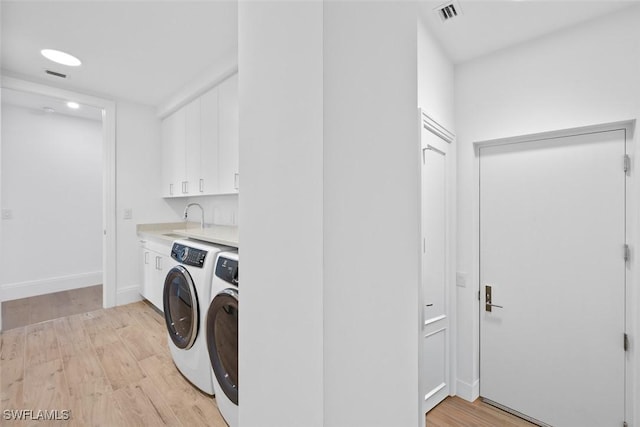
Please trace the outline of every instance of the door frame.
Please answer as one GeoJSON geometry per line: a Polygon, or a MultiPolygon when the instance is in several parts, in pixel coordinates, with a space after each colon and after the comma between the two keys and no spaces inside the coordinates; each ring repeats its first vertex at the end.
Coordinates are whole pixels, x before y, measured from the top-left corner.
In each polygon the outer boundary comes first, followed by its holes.
{"type": "MultiPolygon", "coordinates": [[[[473,391],[473,399],[479,398],[481,377],[480,366],[480,324],[481,308],[480,257],[480,148],[572,136],[585,134],[618,130],[625,131],[626,152],[631,158],[631,168],[625,186],[626,207],[625,218],[626,242],[631,250],[625,276],[625,328],[631,344],[625,356],[625,419],[630,426],[634,424],[634,420],[640,419],[640,404],[634,396],[640,396],[640,354],[635,344],[640,336],[640,289],[632,284],[637,276],[635,272],[640,261],[640,251],[636,250],[640,237],[639,219],[640,221],[639,200],[634,193],[640,189],[640,163],[636,160],[640,155],[637,151],[636,134],[635,130],[636,119],[628,120],[510,137],[474,142],[474,198],[473,202],[474,222],[473,268],[477,294],[474,317],[475,327],[474,347],[477,384],[473,391]]],[[[623,169],[623,158],[619,166],[623,169]]],[[[624,344],[621,337],[620,345],[624,344]]]]}
{"type": "Polygon", "coordinates": [[[103,308],[114,307],[117,303],[117,275],[116,194],[116,105],[114,101],[64,89],[7,76],[1,76],[1,86],[4,88],[66,100],[73,99],[80,103],[102,109],[102,133],[103,165],[102,169],[103,205],[102,219],[103,225],[102,256],[103,308]]]}
{"type": "MultiPolygon", "coordinates": [[[[419,138],[417,157],[421,171],[422,169],[423,144],[422,135],[423,130],[433,133],[437,137],[450,146],[447,154],[450,158],[451,166],[447,172],[448,186],[446,197],[451,220],[447,222],[446,238],[447,252],[445,302],[447,309],[449,321],[447,336],[446,380],[448,384],[450,396],[456,395],[457,363],[457,304],[456,279],[457,227],[456,228],[457,208],[456,186],[457,178],[456,170],[457,158],[457,152],[456,135],[434,119],[422,108],[418,108],[419,118],[419,138]]],[[[418,302],[417,306],[419,323],[418,344],[419,352],[418,356],[419,380],[419,400],[420,420],[424,420],[424,397],[422,393],[422,380],[425,374],[425,368],[422,362],[423,358],[424,323],[423,316],[422,267],[420,267],[418,289],[418,302]]],[[[422,204],[420,201],[419,205],[420,229],[420,236],[417,252],[421,261],[423,256],[422,243],[422,204]]],[[[422,171],[419,184],[418,200],[422,200],[422,171]]]]}

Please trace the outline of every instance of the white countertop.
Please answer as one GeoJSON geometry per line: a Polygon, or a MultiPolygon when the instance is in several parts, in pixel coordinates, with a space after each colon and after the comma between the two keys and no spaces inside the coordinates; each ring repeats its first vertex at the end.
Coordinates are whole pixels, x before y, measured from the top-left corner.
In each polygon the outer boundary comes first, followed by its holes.
{"type": "Polygon", "coordinates": [[[226,226],[216,225],[208,226],[203,229],[200,228],[199,224],[192,222],[187,223],[182,222],[178,223],[139,224],[137,224],[137,234],[142,237],[171,242],[175,240],[188,238],[238,248],[239,246],[239,235],[237,226],[226,226]]]}

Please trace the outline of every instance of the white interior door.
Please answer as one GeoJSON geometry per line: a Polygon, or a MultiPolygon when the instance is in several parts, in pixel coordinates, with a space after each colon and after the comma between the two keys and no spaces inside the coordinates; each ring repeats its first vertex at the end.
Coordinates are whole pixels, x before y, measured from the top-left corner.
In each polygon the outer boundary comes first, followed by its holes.
{"type": "Polygon", "coordinates": [[[422,308],[421,377],[420,386],[423,399],[423,413],[427,412],[449,395],[449,288],[451,274],[450,257],[450,245],[451,237],[450,228],[452,217],[450,185],[451,156],[449,154],[449,143],[423,128],[422,140],[421,197],[423,246],[422,251],[422,267],[421,282],[422,308]]]}
{"type": "Polygon", "coordinates": [[[625,395],[625,359],[623,343],[625,327],[625,172],[623,167],[625,152],[625,131],[617,130],[480,148],[480,284],[481,288],[480,351],[480,394],[485,398],[546,424],[558,427],[623,426],[625,395]],[[486,285],[492,288],[492,303],[502,307],[487,307],[486,285]]]}

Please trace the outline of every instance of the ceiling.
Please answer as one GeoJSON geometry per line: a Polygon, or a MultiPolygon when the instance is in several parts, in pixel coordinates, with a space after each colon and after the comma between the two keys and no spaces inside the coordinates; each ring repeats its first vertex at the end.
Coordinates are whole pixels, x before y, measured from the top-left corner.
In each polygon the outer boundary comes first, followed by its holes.
{"type": "Polygon", "coordinates": [[[1,89],[2,109],[8,104],[29,109],[36,114],[46,115],[51,114],[60,114],[73,117],[99,121],[102,121],[102,110],[92,106],[82,105],[77,109],[70,109],[66,104],[68,100],[54,98],[37,94],[19,91],[6,88],[1,89]]]}
{"type": "Polygon", "coordinates": [[[421,11],[424,20],[451,60],[457,64],[564,29],[640,3],[638,0],[528,0],[524,1],[506,0],[495,1],[475,0],[456,0],[457,9],[462,11],[462,15],[444,23],[434,9],[450,1],[444,0],[427,0],[420,3],[421,11]]]}
{"type": "MultiPolygon", "coordinates": [[[[148,105],[157,106],[169,99],[202,74],[215,69],[221,58],[237,58],[237,0],[163,1],[146,0],[142,1],[21,1],[1,0],[1,60],[3,73],[51,84],[60,87],[114,99],[125,99],[148,105]],[[81,67],[67,67],[50,62],[38,53],[46,47],[70,52],[84,61],[81,67]],[[68,74],[67,80],[47,75],[45,69],[68,74]]],[[[421,0],[420,7],[423,18],[448,55],[456,64],[596,18],[640,2],[613,0],[537,0],[515,1],[456,0],[462,15],[444,24],[433,10],[444,2],[440,0],[421,0]]]]}
{"type": "Polygon", "coordinates": [[[1,1],[1,57],[3,73],[30,79],[77,91],[156,106],[172,96],[193,80],[219,63],[220,58],[237,57],[237,2],[233,0],[197,1],[1,1]],[[55,64],[41,56],[40,51],[46,48],[67,51],[83,61],[81,67],[69,67],[55,64]],[[47,75],[45,69],[68,74],[67,80],[47,75]]]}

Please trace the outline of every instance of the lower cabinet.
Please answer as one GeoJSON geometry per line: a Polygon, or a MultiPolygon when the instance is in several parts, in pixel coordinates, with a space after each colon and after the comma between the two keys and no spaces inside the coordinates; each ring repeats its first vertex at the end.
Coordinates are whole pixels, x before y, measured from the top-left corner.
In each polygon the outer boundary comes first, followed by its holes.
{"type": "MultiPolygon", "coordinates": [[[[166,275],[166,269],[169,264],[170,257],[164,254],[162,248],[156,248],[155,245],[151,245],[146,241],[141,241],[141,253],[142,269],[141,287],[140,291],[141,295],[155,306],[159,310],[163,311],[163,292],[164,282],[166,275]]],[[[167,247],[167,252],[171,250],[167,247]]]]}

